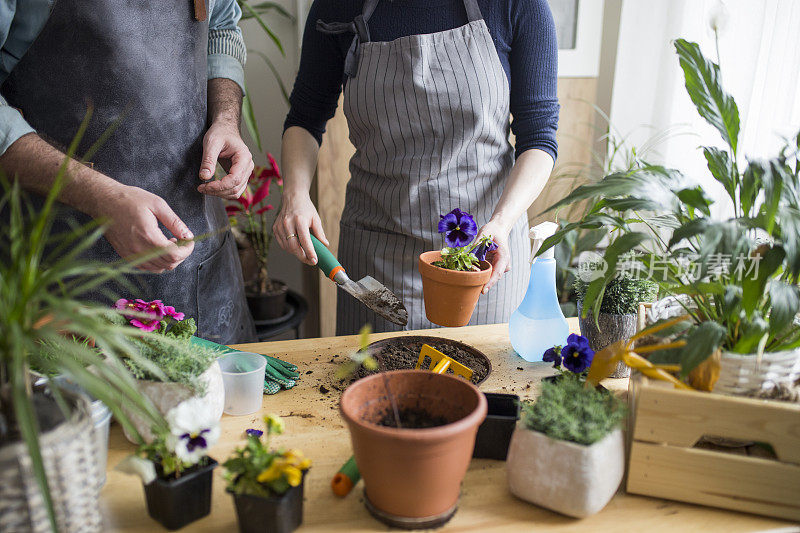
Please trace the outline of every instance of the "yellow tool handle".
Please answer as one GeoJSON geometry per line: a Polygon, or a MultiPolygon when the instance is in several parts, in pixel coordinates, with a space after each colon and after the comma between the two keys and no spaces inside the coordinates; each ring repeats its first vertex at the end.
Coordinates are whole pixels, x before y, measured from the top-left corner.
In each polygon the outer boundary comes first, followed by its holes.
{"type": "Polygon", "coordinates": [[[438,374],[442,374],[446,372],[450,365],[450,361],[449,358],[442,358],[430,371],[438,374]]]}

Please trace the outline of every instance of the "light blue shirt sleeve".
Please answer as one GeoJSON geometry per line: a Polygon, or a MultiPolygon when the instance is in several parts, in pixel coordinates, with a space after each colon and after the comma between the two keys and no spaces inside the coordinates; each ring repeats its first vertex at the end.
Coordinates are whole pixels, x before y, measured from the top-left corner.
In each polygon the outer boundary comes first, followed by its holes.
{"type": "Polygon", "coordinates": [[[242,12],[236,0],[212,0],[209,4],[209,36],[207,61],[208,79],[225,78],[233,80],[245,91],[244,76],[244,65],[246,61],[246,49],[241,30],[238,25],[242,12]]]}

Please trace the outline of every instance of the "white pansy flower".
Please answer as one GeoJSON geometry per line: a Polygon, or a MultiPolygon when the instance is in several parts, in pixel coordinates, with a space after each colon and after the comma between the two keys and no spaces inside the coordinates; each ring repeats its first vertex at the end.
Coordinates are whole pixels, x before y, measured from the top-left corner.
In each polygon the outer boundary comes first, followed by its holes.
{"type": "Polygon", "coordinates": [[[197,464],[203,457],[207,455],[208,451],[218,440],[220,433],[219,423],[205,402],[199,398],[192,398],[181,403],[169,411],[166,416],[170,429],[170,435],[167,440],[167,446],[181,461],[191,464],[197,464]]]}
{"type": "Polygon", "coordinates": [[[140,477],[145,485],[150,483],[156,479],[156,472],[154,463],[148,460],[134,455],[132,455],[127,457],[117,464],[114,469],[127,474],[136,475],[140,477]]]}

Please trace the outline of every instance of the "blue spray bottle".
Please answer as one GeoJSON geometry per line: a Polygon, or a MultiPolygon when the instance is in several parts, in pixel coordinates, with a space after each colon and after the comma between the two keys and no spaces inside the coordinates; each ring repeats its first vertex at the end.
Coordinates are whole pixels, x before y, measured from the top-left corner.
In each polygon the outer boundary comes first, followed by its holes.
{"type": "MultiPolygon", "coordinates": [[[[522,302],[509,320],[510,341],[516,352],[524,359],[530,362],[541,361],[544,351],[556,345],[565,345],[569,332],[569,328],[558,301],[556,289],[556,262],[554,256],[554,249],[550,248],[532,262],[528,289],[522,302]]],[[[532,254],[536,253],[546,239],[554,234],[558,229],[558,225],[552,222],[544,222],[530,229],[533,246],[532,254]]]]}

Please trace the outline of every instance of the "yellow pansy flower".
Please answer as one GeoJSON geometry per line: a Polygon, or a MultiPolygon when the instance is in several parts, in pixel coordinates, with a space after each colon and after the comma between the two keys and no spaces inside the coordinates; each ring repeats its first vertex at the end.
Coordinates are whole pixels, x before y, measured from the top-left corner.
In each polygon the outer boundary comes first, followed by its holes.
{"type": "Polygon", "coordinates": [[[270,465],[269,467],[261,472],[257,478],[257,481],[261,483],[267,483],[275,481],[279,479],[283,473],[283,470],[286,465],[285,460],[276,458],[270,465]]]}
{"type": "Polygon", "coordinates": [[[263,420],[268,432],[272,434],[282,434],[285,428],[285,424],[281,417],[273,414],[269,414],[264,416],[263,420]]]}
{"type": "Polygon", "coordinates": [[[302,474],[301,470],[294,466],[286,465],[283,472],[289,485],[293,487],[297,486],[301,483],[302,479],[302,474]]]}

